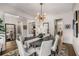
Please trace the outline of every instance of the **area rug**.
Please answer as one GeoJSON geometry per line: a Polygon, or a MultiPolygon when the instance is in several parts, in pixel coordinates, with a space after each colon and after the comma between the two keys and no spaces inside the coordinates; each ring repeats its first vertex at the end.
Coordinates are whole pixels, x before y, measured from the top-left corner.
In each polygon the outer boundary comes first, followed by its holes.
{"type": "Polygon", "coordinates": [[[1,56],[19,56],[19,54],[18,49],[16,49],[14,50],[9,52],[1,56]]]}
{"type": "MultiPolygon", "coordinates": [[[[56,52],[55,56],[68,56],[68,49],[64,48],[63,48],[58,52],[58,55],[56,52]]],[[[54,54],[51,54],[51,56],[54,56],[54,54]]]]}
{"type": "Polygon", "coordinates": [[[68,49],[66,48],[62,48],[57,55],[58,56],[68,56],[68,49]]]}
{"type": "MultiPolygon", "coordinates": [[[[16,49],[14,50],[9,52],[1,56],[19,56],[19,54],[18,49],[16,49]]],[[[55,55],[57,56],[68,56],[68,49],[64,48],[63,48],[59,51],[59,53],[55,55]]],[[[53,54],[50,56],[55,56],[53,54]]]]}

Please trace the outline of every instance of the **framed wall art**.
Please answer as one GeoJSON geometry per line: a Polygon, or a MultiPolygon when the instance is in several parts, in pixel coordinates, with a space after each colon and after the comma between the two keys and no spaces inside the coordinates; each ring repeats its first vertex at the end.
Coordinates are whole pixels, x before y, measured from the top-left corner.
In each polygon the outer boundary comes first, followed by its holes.
{"type": "Polygon", "coordinates": [[[71,27],[71,25],[70,24],[66,24],[65,27],[65,29],[70,29],[71,27]]]}
{"type": "Polygon", "coordinates": [[[75,11],[74,16],[73,25],[73,29],[74,35],[77,39],[78,36],[79,30],[79,11],[75,11]]]}

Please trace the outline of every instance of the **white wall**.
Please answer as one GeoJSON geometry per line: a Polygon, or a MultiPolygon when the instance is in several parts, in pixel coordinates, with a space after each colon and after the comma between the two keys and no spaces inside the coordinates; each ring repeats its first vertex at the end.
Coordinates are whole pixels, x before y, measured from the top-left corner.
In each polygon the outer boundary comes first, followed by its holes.
{"type": "Polygon", "coordinates": [[[62,19],[64,24],[63,25],[63,29],[64,41],[66,43],[72,44],[73,38],[73,30],[72,26],[73,14],[71,10],[70,12],[68,12],[61,14],[53,15],[53,19],[55,20],[56,19],[62,19]],[[68,24],[72,25],[71,26],[71,28],[69,29],[65,29],[65,25],[68,24]]]}
{"type": "Polygon", "coordinates": [[[5,17],[4,15],[5,19],[5,23],[14,24],[16,25],[18,23],[19,17],[20,16],[17,16],[5,13],[5,17]]]}

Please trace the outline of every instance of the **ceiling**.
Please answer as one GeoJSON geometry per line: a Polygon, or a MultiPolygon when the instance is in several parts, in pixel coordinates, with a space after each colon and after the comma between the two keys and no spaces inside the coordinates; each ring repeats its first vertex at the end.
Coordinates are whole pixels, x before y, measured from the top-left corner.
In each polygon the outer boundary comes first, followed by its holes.
{"type": "MultiPolygon", "coordinates": [[[[26,17],[26,14],[32,16],[36,16],[36,13],[40,12],[40,4],[38,3],[0,3],[0,10],[6,12],[6,13],[10,13],[15,15],[22,16],[26,17]]],[[[74,3],[44,3],[43,6],[43,12],[45,12],[47,14],[57,14],[70,11],[72,10],[74,3]]]]}

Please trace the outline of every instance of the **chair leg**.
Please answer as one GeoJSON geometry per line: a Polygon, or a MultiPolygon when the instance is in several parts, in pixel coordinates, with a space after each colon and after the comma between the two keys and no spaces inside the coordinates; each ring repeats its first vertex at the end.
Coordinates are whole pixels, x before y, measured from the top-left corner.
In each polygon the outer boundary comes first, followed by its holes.
{"type": "Polygon", "coordinates": [[[54,52],[54,56],[56,56],[56,52],[54,52]]]}
{"type": "Polygon", "coordinates": [[[36,52],[35,51],[34,56],[37,56],[36,52]]]}
{"type": "Polygon", "coordinates": [[[56,52],[58,55],[59,50],[57,48],[56,52]]]}
{"type": "Polygon", "coordinates": [[[51,54],[54,54],[55,57],[56,53],[55,51],[51,51],[51,54]]]}

